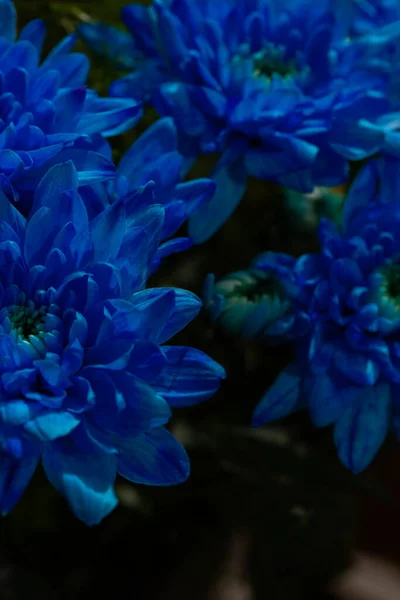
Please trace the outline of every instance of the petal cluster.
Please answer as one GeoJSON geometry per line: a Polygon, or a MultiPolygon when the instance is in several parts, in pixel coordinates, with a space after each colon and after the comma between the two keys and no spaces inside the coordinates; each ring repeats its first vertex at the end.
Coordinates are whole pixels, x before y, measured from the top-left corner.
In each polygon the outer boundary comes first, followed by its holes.
{"type": "MultiPolygon", "coordinates": [[[[365,34],[385,25],[392,23],[400,18],[400,4],[398,0],[352,0],[352,16],[350,33],[352,36],[365,34]]],[[[344,7],[338,6],[339,11],[344,7]]]]}
{"type": "Polygon", "coordinates": [[[106,158],[107,144],[105,138],[129,129],[141,117],[141,104],[131,99],[99,98],[96,92],[85,86],[90,63],[84,54],[72,52],[76,39],[74,35],[67,37],[56,46],[44,60],[40,60],[46,31],[44,24],[40,19],[27,23],[17,38],[15,8],[10,0],[0,0],[0,190],[18,204],[18,208],[26,214],[31,202],[31,197],[35,187],[48,168],[57,162],[72,160],[76,167],[82,185],[95,180],[106,179],[114,175],[114,165],[106,158]]]}
{"type": "Polygon", "coordinates": [[[394,159],[375,159],[362,169],[350,189],[343,210],[341,230],[328,220],[322,220],[319,230],[320,253],[303,255],[298,259],[279,260],[275,257],[267,261],[291,300],[293,309],[308,318],[307,331],[296,343],[296,360],[281,374],[255,410],[254,422],[258,424],[287,414],[299,407],[306,405],[316,426],[334,425],[334,435],[339,456],[345,465],[357,473],[370,463],[392,426],[399,432],[400,364],[400,213],[398,198],[400,187],[398,164],[394,159]]]}
{"type": "MultiPolygon", "coordinates": [[[[148,206],[154,204],[158,205],[153,214],[153,219],[156,235],[152,241],[157,249],[151,270],[155,270],[163,259],[171,253],[187,249],[192,244],[188,237],[177,237],[170,239],[199,207],[209,203],[215,191],[215,184],[211,179],[203,178],[182,182],[181,173],[185,159],[178,150],[178,133],[171,117],[159,120],[148,128],[125,153],[116,168],[115,178],[82,187],[80,191],[84,199],[90,219],[100,218],[100,214],[104,215],[106,210],[111,211],[115,210],[115,202],[124,206],[127,218],[139,223],[141,218],[148,219],[148,206]],[[162,220],[161,231],[158,225],[162,220]]],[[[140,246],[129,250],[140,256],[140,246]]],[[[114,226],[118,233],[118,222],[114,226]]]]}
{"type": "MultiPolygon", "coordinates": [[[[137,65],[132,73],[114,83],[110,89],[111,96],[151,98],[160,114],[172,116],[180,132],[182,147],[190,158],[202,153],[217,152],[223,154],[214,174],[218,189],[211,203],[201,208],[190,221],[190,232],[196,242],[203,242],[224,223],[239,202],[245,190],[248,175],[277,182],[303,192],[311,192],[315,186],[332,186],[344,182],[348,175],[349,160],[361,160],[383,148],[398,151],[398,137],[388,142],[386,133],[387,125],[378,119],[392,109],[386,94],[393,69],[394,52],[393,41],[400,35],[400,22],[354,37],[350,36],[355,20],[352,2],[338,12],[335,2],[325,0],[317,4],[312,1],[248,0],[212,2],[201,0],[155,0],[149,9],[134,3],[124,8],[122,17],[132,35],[137,65]]],[[[85,25],[82,36],[99,40],[103,37],[102,29],[95,25],[85,25]]],[[[125,32],[121,37],[121,46],[127,42],[125,32]]]]}
{"type": "Polygon", "coordinates": [[[140,193],[119,197],[91,218],[79,190],[79,175],[71,160],[51,168],[37,185],[30,215],[25,219],[0,192],[0,445],[2,449],[0,476],[0,508],[3,513],[10,510],[24,490],[40,458],[50,481],[68,500],[74,513],[88,524],[97,523],[115,507],[117,501],[113,487],[117,472],[133,482],[162,485],[180,482],[188,476],[189,464],[185,451],[164,427],[171,417],[171,407],[198,403],[214,393],[224,375],[223,369],[203,353],[193,348],[165,345],[172,336],[183,328],[198,312],[202,302],[194,295],[181,289],[167,288],[145,289],[147,277],[158,260],[158,243],[165,234],[167,207],[152,198],[147,205],[140,203],[140,193]]]}

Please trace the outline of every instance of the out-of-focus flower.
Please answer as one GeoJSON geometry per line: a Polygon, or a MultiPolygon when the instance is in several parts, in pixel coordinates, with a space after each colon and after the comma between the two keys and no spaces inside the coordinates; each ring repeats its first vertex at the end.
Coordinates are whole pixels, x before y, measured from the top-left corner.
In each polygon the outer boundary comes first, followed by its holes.
{"type": "Polygon", "coordinates": [[[113,484],[117,473],[136,483],[167,485],[182,482],[189,474],[189,461],[184,449],[164,427],[170,419],[172,407],[199,403],[215,392],[224,376],[224,370],[205,354],[193,348],[163,345],[193,319],[202,304],[191,292],[172,288],[145,289],[147,277],[157,259],[158,246],[163,234],[166,209],[159,203],[136,207],[140,192],[118,199],[91,219],[78,192],[79,177],[72,161],[53,166],[37,186],[30,215],[26,220],[0,191],[0,511],[7,513],[22,494],[41,457],[47,478],[67,499],[75,515],[88,524],[96,524],[117,505],[113,484]]]}
{"type": "Polygon", "coordinates": [[[360,172],[349,191],[343,210],[341,231],[329,220],[323,220],[319,228],[320,252],[295,258],[269,253],[257,266],[273,270],[291,301],[293,311],[301,313],[310,322],[306,333],[296,343],[296,360],[282,372],[256,408],[253,421],[257,425],[281,417],[306,404],[316,427],[334,424],[334,436],[340,460],[355,473],[361,471],[371,462],[391,427],[400,435],[400,173],[398,160],[373,160],[360,172]]]}
{"type": "Polygon", "coordinates": [[[76,167],[81,185],[97,180],[113,177],[114,173],[110,150],[105,138],[122,132],[133,126],[141,116],[141,104],[130,99],[99,98],[96,92],[85,86],[90,63],[84,54],[71,52],[77,36],[69,36],[59,43],[40,64],[40,56],[45,36],[45,26],[41,20],[35,20],[27,24],[16,38],[16,15],[13,3],[8,0],[0,0],[0,189],[26,214],[32,200],[33,191],[48,168],[58,162],[72,160],[76,167]]]}
{"type": "MultiPolygon", "coordinates": [[[[135,48],[136,66],[133,72],[112,84],[110,95],[151,99],[159,112],[173,117],[180,133],[182,148],[188,159],[188,164],[201,153],[222,153],[213,175],[218,189],[212,201],[200,208],[190,220],[190,233],[196,244],[205,241],[225,222],[238,204],[246,188],[248,175],[278,183],[308,194],[317,186],[335,186],[347,180],[349,160],[360,160],[384,149],[399,154],[399,135],[393,132],[393,117],[382,123],[379,118],[392,110],[387,95],[395,53],[395,43],[400,34],[400,22],[388,28],[376,29],[369,35],[353,39],[349,36],[353,13],[351,2],[344,3],[339,15],[331,1],[315,2],[311,0],[219,0],[155,0],[150,8],[133,3],[123,9],[122,18],[131,32],[135,48]]],[[[102,25],[85,25],[82,36],[100,40],[103,36],[102,25]]],[[[124,34],[119,48],[127,42],[124,34]]]]}
{"type": "MultiPolygon", "coordinates": [[[[275,275],[269,271],[250,267],[248,270],[237,271],[223,277],[215,283],[215,276],[211,274],[205,279],[203,296],[205,307],[208,311],[212,321],[218,323],[231,334],[241,336],[248,339],[261,339],[273,343],[282,342],[298,336],[303,329],[301,315],[297,319],[292,312],[290,301],[275,275]]],[[[261,262],[261,256],[254,261],[261,262]]]]}

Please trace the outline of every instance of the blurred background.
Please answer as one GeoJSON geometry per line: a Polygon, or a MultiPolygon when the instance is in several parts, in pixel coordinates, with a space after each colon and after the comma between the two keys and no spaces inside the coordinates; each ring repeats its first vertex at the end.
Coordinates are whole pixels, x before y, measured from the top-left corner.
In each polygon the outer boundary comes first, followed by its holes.
{"type": "MultiPolygon", "coordinates": [[[[337,458],[329,429],[314,430],[306,414],[297,414],[275,424],[254,430],[248,425],[255,406],[291,355],[291,346],[273,347],[237,340],[212,324],[204,311],[174,342],[203,349],[226,368],[228,377],[220,392],[204,405],[176,410],[171,431],[188,448],[193,472],[186,484],[165,489],[136,486],[120,479],[116,486],[121,505],[100,525],[90,529],[75,519],[62,499],[39,471],[13,513],[0,521],[0,599],[9,600],[30,598],[78,600],[99,594],[138,600],[335,600],[398,600],[400,596],[399,447],[390,439],[367,471],[356,477],[345,469],[337,458]]],[[[308,230],[297,231],[294,217],[285,209],[281,190],[273,185],[251,182],[245,199],[225,227],[207,243],[169,260],[151,280],[150,286],[173,285],[201,294],[203,279],[210,271],[219,276],[246,267],[257,253],[267,250],[291,252],[296,255],[316,247],[315,235],[308,230]]],[[[87,17],[117,24],[122,0],[86,0],[49,2],[44,0],[16,0],[20,26],[34,18],[43,18],[49,27],[46,51],[87,17]]],[[[89,85],[106,95],[109,83],[119,75],[105,59],[89,54],[93,64],[89,85]]],[[[116,161],[142,131],[157,117],[150,109],[134,131],[113,140],[116,161]]],[[[194,176],[208,175],[213,156],[196,166],[194,176]]]]}

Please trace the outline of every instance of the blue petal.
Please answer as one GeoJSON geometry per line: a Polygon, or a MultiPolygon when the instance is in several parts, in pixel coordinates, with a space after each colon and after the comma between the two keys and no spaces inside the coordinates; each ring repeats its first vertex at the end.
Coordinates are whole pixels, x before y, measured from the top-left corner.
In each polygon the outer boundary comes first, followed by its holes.
{"type": "MultiPolygon", "coordinates": [[[[311,166],[316,159],[318,153],[318,149],[315,145],[293,137],[281,135],[278,139],[274,138],[274,142],[279,142],[277,150],[273,151],[267,148],[263,149],[249,149],[246,154],[245,162],[248,173],[255,177],[266,180],[289,174],[292,172],[296,173],[311,166]]],[[[300,191],[303,191],[303,186],[295,186],[301,187],[300,191]]],[[[310,190],[304,189],[304,191],[312,191],[310,190]]]]}
{"type": "Polygon", "coordinates": [[[158,33],[165,48],[168,48],[168,55],[174,63],[180,64],[184,59],[188,50],[181,36],[177,35],[177,30],[179,31],[180,22],[164,4],[156,0],[153,5],[153,9],[157,15],[158,33]]]}
{"type": "Polygon", "coordinates": [[[95,100],[89,105],[79,121],[78,130],[87,135],[100,133],[105,137],[110,137],[125,132],[134,126],[142,116],[143,112],[141,103],[128,99],[111,98],[103,99],[104,98],[95,100]]]}
{"type": "Polygon", "coordinates": [[[33,450],[30,456],[24,457],[20,460],[12,458],[2,453],[0,460],[0,512],[4,515],[8,513],[14,506],[19,499],[26,488],[37,466],[39,459],[39,451],[33,450]]]}
{"type": "Polygon", "coordinates": [[[150,101],[153,93],[160,85],[166,81],[167,77],[162,65],[158,60],[147,60],[143,61],[139,60],[136,64],[135,69],[133,72],[113,82],[109,89],[109,95],[113,97],[132,97],[140,101],[146,102],[150,101]]]}
{"type": "Polygon", "coordinates": [[[21,399],[13,400],[7,399],[7,401],[0,403],[0,418],[2,423],[17,426],[25,423],[43,411],[43,407],[37,402],[31,402],[21,399]]]}
{"type": "Polygon", "coordinates": [[[206,117],[201,110],[194,106],[192,101],[186,84],[173,82],[163,84],[156,90],[152,100],[157,111],[163,116],[172,116],[177,126],[184,134],[193,138],[204,135],[208,130],[208,122],[206,117]]]}
{"type": "MultiPolygon", "coordinates": [[[[63,407],[70,412],[80,414],[92,408],[95,404],[95,394],[88,380],[82,377],[77,376],[72,378],[72,385],[68,389],[68,395],[64,400],[63,407]]],[[[62,362],[65,369],[65,357],[62,362]]],[[[72,366],[76,369],[76,364],[72,366]]],[[[78,356],[78,362],[80,359],[79,354],[78,356]]]]}
{"type": "Polygon", "coordinates": [[[380,371],[378,364],[370,358],[359,353],[351,352],[338,349],[335,353],[335,366],[342,374],[349,378],[351,382],[361,385],[373,386],[378,379],[380,371]]]}
{"type": "Polygon", "coordinates": [[[339,418],[345,406],[344,391],[337,388],[330,377],[326,375],[319,375],[321,376],[312,377],[310,381],[306,382],[306,387],[305,392],[307,396],[311,418],[315,426],[320,427],[324,427],[333,423],[339,418]]]}
{"type": "Polygon", "coordinates": [[[80,421],[76,416],[68,412],[60,410],[56,412],[48,412],[28,421],[24,426],[25,430],[40,441],[51,441],[67,435],[76,427],[79,425],[80,421]]]}
{"type": "MultiPolygon", "coordinates": [[[[114,385],[116,392],[122,396],[119,402],[124,401],[125,407],[119,414],[115,424],[114,429],[118,434],[127,437],[137,435],[149,429],[163,425],[168,422],[171,416],[171,412],[167,403],[159,393],[147,384],[131,374],[118,371],[109,373],[110,378],[114,385]]],[[[103,395],[104,421],[104,425],[107,429],[107,419],[106,417],[107,407],[104,402],[105,399],[103,395]]],[[[109,425],[111,429],[111,422],[109,425]]]]}
{"type": "Polygon", "coordinates": [[[13,151],[9,149],[0,150],[0,168],[8,177],[12,175],[23,172],[25,166],[23,162],[19,156],[13,151]]]}
{"type": "Polygon", "coordinates": [[[366,205],[373,200],[376,194],[376,190],[378,181],[377,162],[373,160],[362,168],[353,182],[348,192],[342,211],[342,219],[343,229],[346,234],[352,233],[350,230],[352,217],[356,211],[366,205]]]}
{"type": "Polygon", "coordinates": [[[33,266],[36,264],[43,264],[56,234],[52,213],[47,207],[42,207],[33,215],[28,224],[24,244],[24,253],[26,261],[29,266],[33,266]],[[41,236],[36,235],[39,230],[41,232],[41,236]]]}
{"type": "Polygon", "coordinates": [[[107,430],[115,428],[118,416],[126,407],[126,400],[122,394],[118,392],[114,381],[111,376],[111,373],[95,366],[85,366],[80,373],[86,380],[90,382],[95,397],[96,409],[93,415],[93,419],[98,426],[107,430]]]}
{"type": "Polygon", "coordinates": [[[56,59],[69,54],[75,44],[77,40],[77,35],[73,34],[66,37],[57,44],[52,50],[49,54],[44,62],[43,61],[42,67],[46,67],[48,69],[54,68],[52,63],[56,62],[56,59]]]}
{"type": "Polygon", "coordinates": [[[332,40],[334,20],[332,16],[325,25],[324,23],[316,27],[315,28],[306,44],[305,53],[305,57],[306,63],[311,67],[313,74],[316,73],[316,76],[322,79],[328,78],[330,73],[330,56],[329,52],[332,40]]]}
{"type": "Polygon", "coordinates": [[[59,288],[56,296],[58,305],[64,309],[72,308],[83,315],[87,309],[93,306],[98,298],[98,288],[88,273],[76,271],[69,276],[65,278],[63,283],[59,288]]]}
{"type": "Polygon", "coordinates": [[[148,179],[144,179],[142,173],[147,172],[153,161],[161,157],[165,154],[177,151],[177,131],[171,118],[164,118],[157,121],[146,130],[134,143],[123,156],[118,166],[118,175],[124,175],[128,180],[132,188],[147,183],[148,179]]]}
{"type": "Polygon", "coordinates": [[[157,53],[155,46],[152,29],[153,25],[151,16],[147,7],[136,4],[129,4],[131,5],[124,6],[121,11],[121,16],[124,23],[134,34],[137,41],[137,46],[147,52],[153,51],[157,53]]]}
{"type": "Polygon", "coordinates": [[[76,190],[78,186],[78,175],[73,163],[71,160],[51,167],[46,174],[40,181],[34,193],[34,197],[32,213],[36,212],[41,206],[55,207],[62,192],[70,190],[76,190]]]}
{"type": "Polygon", "coordinates": [[[389,427],[391,412],[391,397],[390,386],[385,383],[362,388],[358,387],[352,388],[352,401],[335,425],[334,436],[339,456],[344,465],[357,474],[366,468],[374,457],[385,438],[389,427]]]}
{"type": "Polygon", "coordinates": [[[290,364],[287,368],[283,370],[263,397],[257,406],[253,414],[252,421],[253,426],[259,426],[265,423],[284,417],[291,413],[296,407],[297,402],[299,398],[301,378],[301,374],[294,364],[290,364]]]}
{"type": "Polygon", "coordinates": [[[176,346],[163,346],[162,350],[167,362],[161,369],[157,367],[153,369],[151,362],[145,369],[141,369],[138,373],[150,383],[154,389],[166,399],[169,405],[175,407],[192,405],[204,401],[214,394],[220,385],[221,379],[225,378],[225,371],[221,366],[202,352],[193,348],[176,346]]]}
{"type": "Polygon", "coordinates": [[[170,254],[184,251],[188,249],[192,246],[192,241],[188,238],[175,238],[160,245],[157,251],[157,255],[153,262],[150,274],[153,274],[158,268],[162,260],[170,255],[170,254]]]}
{"type": "Polygon", "coordinates": [[[187,216],[191,216],[198,207],[205,202],[210,200],[215,192],[216,186],[214,181],[206,178],[202,178],[178,184],[175,188],[173,194],[173,201],[184,201],[187,216]]]}
{"type": "Polygon", "coordinates": [[[106,57],[118,67],[125,69],[131,69],[135,67],[135,48],[132,36],[128,33],[118,28],[111,25],[100,23],[81,23],[77,30],[80,36],[85,42],[91,50],[106,57]]]}
{"type": "Polygon", "coordinates": [[[1,191],[0,194],[0,221],[6,222],[14,231],[21,240],[24,235],[26,224],[25,219],[15,207],[11,203],[1,191]]]}
{"type": "Polygon", "coordinates": [[[40,374],[44,384],[51,388],[59,388],[63,389],[71,384],[70,380],[64,371],[58,363],[51,359],[43,359],[34,361],[34,364],[38,371],[38,374],[40,374]]]}
{"type": "Polygon", "coordinates": [[[90,267],[90,271],[97,285],[98,285],[100,298],[107,299],[121,297],[121,292],[122,286],[120,270],[112,264],[108,263],[97,262],[90,267]]]}
{"type": "MultiPolygon", "coordinates": [[[[24,369],[13,372],[6,372],[1,375],[1,382],[4,390],[10,394],[22,393],[32,385],[36,380],[36,371],[33,367],[28,369],[24,369]]],[[[4,405],[7,406],[8,402],[4,405]]]]}
{"type": "Polygon", "coordinates": [[[29,22],[25,26],[21,31],[19,35],[19,39],[20,41],[24,40],[28,41],[35,46],[40,56],[42,50],[46,34],[46,28],[44,22],[40,19],[36,19],[29,22]]]}
{"type": "Polygon", "coordinates": [[[69,149],[61,151],[57,158],[57,162],[65,162],[70,160],[73,162],[78,173],[80,186],[92,183],[94,181],[106,180],[115,176],[115,167],[112,162],[100,153],[87,150],[75,149],[69,149]]]}
{"type": "Polygon", "coordinates": [[[126,212],[125,205],[121,202],[115,202],[101,213],[91,222],[91,234],[94,252],[94,257],[96,261],[105,262],[115,260],[120,250],[122,242],[126,232],[125,219],[126,221],[126,212]],[[108,243],[103,243],[106,238],[108,243]]]}
{"type": "Polygon", "coordinates": [[[81,87],[70,89],[68,88],[60,90],[53,101],[53,105],[55,109],[54,130],[57,131],[70,130],[74,131],[84,110],[87,92],[85,87],[81,87]]]}
{"type": "Polygon", "coordinates": [[[158,344],[163,343],[182,329],[196,316],[200,309],[202,304],[200,299],[194,294],[190,292],[176,288],[151,288],[135,294],[131,297],[132,304],[143,312],[143,325],[147,321],[148,332],[146,338],[158,344]],[[161,328],[156,328],[152,327],[154,317],[160,322],[161,328]]]}
{"type": "Polygon", "coordinates": [[[385,140],[385,136],[383,128],[375,125],[363,119],[360,119],[355,122],[347,123],[344,121],[343,125],[336,128],[336,138],[340,139],[339,143],[331,143],[331,147],[337,152],[349,160],[362,160],[369,157],[378,152],[384,146],[385,140]]]}
{"type": "Polygon", "coordinates": [[[149,431],[142,435],[135,438],[120,440],[117,445],[120,453],[118,460],[118,472],[127,479],[136,483],[152,485],[171,485],[183,482],[187,479],[190,469],[189,459],[184,449],[167,430],[161,427],[149,431]]]}
{"type": "Polygon", "coordinates": [[[36,70],[38,62],[38,54],[36,49],[30,42],[23,41],[12,44],[1,57],[2,63],[2,71],[4,75],[16,67],[24,68],[28,72],[36,70]]]}
{"type": "Polygon", "coordinates": [[[43,464],[47,477],[55,488],[66,497],[74,514],[88,525],[96,525],[117,506],[118,501],[114,492],[113,486],[116,474],[116,458],[109,454],[84,454],[74,447],[64,448],[53,444],[46,447],[43,456],[43,464]]]}
{"type": "Polygon", "coordinates": [[[241,159],[229,165],[217,166],[212,176],[216,186],[216,190],[212,198],[208,202],[203,204],[193,215],[189,221],[189,235],[195,244],[199,244],[209,239],[227,220],[231,215],[239,203],[245,192],[247,184],[247,177],[245,168],[241,159]]]}
{"type": "Polygon", "coordinates": [[[16,11],[13,2],[6,0],[0,0],[0,36],[3,37],[12,42],[15,40],[16,34],[16,11]]]}

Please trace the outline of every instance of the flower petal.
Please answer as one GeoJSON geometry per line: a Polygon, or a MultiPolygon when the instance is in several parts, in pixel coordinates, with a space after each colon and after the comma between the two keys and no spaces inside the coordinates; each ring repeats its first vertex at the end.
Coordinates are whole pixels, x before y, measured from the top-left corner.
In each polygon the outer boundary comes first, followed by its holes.
{"type": "Polygon", "coordinates": [[[137,374],[146,379],[153,388],[166,399],[169,405],[175,407],[192,405],[203,401],[213,395],[220,385],[221,379],[225,378],[225,373],[223,368],[204,353],[193,348],[176,346],[162,346],[162,352],[167,362],[161,369],[156,365],[154,369],[151,361],[143,368],[137,371],[137,374]]]}
{"type": "Polygon", "coordinates": [[[216,191],[210,200],[202,204],[189,220],[189,235],[195,244],[199,244],[208,240],[227,220],[231,215],[241,200],[246,189],[247,183],[247,177],[245,168],[243,163],[240,159],[229,165],[225,165],[217,166],[212,176],[212,178],[216,185],[216,191]]]}
{"type": "Polygon", "coordinates": [[[389,427],[391,412],[391,395],[390,386],[385,383],[364,387],[352,387],[352,400],[335,425],[334,434],[335,442],[339,456],[344,465],[357,474],[366,468],[374,457],[385,438],[389,427]]]}
{"type": "Polygon", "coordinates": [[[80,424],[80,418],[69,412],[60,410],[56,412],[48,412],[32,419],[24,424],[25,430],[31,434],[35,438],[40,441],[51,441],[67,435],[80,424]]]}
{"type": "Polygon", "coordinates": [[[46,447],[43,456],[43,466],[49,480],[58,491],[65,496],[74,514],[88,525],[96,525],[115,508],[118,502],[113,487],[116,474],[116,457],[109,454],[82,454],[77,448],[69,447],[65,448],[51,444],[46,447]]]}
{"type": "Polygon", "coordinates": [[[184,449],[168,431],[161,427],[149,431],[138,437],[119,441],[118,446],[120,453],[118,460],[118,472],[127,479],[136,483],[152,485],[171,485],[183,482],[188,478],[190,468],[189,459],[184,449]]]}
{"type": "Polygon", "coordinates": [[[8,0],[1,0],[0,5],[0,36],[3,37],[12,42],[15,40],[16,34],[16,11],[13,3],[8,0]]]}
{"type": "Polygon", "coordinates": [[[263,424],[286,416],[295,410],[297,402],[299,398],[301,378],[301,374],[294,364],[290,364],[287,368],[283,370],[265,394],[257,406],[253,414],[252,421],[253,426],[259,426],[263,424]]]}
{"type": "Polygon", "coordinates": [[[7,514],[14,506],[25,490],[37,466],[39,459],[39,451],[32,451],[32,455],[19,459],[19,460],[8,456],[2,453],[0,457],[0,511],[2,515],[7,514]]]}

